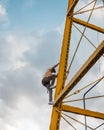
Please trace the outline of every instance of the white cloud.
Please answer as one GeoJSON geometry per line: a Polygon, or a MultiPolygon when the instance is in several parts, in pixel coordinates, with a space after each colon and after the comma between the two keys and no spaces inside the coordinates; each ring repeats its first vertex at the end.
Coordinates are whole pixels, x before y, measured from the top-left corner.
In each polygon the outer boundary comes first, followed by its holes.
{"type": "Polygon", "coordinates": [[[0,122],[2,129],[0,130],[7,130],[11,129],[12,130],[28,130],[32,129],[41,130],[42,127],[43,129],[48,128],[48,124],[46,122],[48,121],[49,123],[49,117],[50,116],[45,116],[50,113],[50,109],[46,108],[46,106],[42,105],[40,109],[39,107],[36,103],[31,100],[26,96],[18,96],[16,100],[15,99],[16,104],[15,107],[9,107],[5,104],[3,103],[5,102],[0,103],[0,107],[3,107],[1,108],[0,109],[2,113],[2,116],[0,116],[1,118],[0,117],[0,122]],[[40,119],[40,115],[42,115],[41,117],[40,119]],[[40,110],[41,108],[41,112],[40,110]],[[45,122],[44,120],[45,118],[45,122]],[[42,125],[39,125],[40,124],[42,125]]]}
{"type": "MultiPolygon", "coordinates": [[[[0,62],[3,64],[0,64],[1,68],[0,73],[0,98],[2,101],[1,105],[2,114],[0,122],[2,125],[3,130],[7,130],[11,129],[16,130],[26,130],[35,129],[39,130],[44,129],[48,129],[50,120],[50,108],[48,105],[48,95],[46,91],[47,91],[41,84],[42,72],[44,68],[42,64],[44,63],[44,66],[48,67],[49,62],[43,62],[42,56],[44,53],[45,49],[47,50],[50,45],[55,46],[59,44],[58,37],[61,37],[60,36],[57,31],[46,33],[39,31],[31,34],[29,34],[31,33],[18,35],[17,33],[12,33],[2,34],[0,38],[1,43],[0,46],[1,50],[0,55],[0,62]],[[57,43],[53,45],[48,41],[50,41],[51,37],[55,40],[50,42],[57,43]],[[40,118],[39,114],[40,113],[44,116],[40,118]],[[19,61],[22,64],[18,65],[19,61]],[[41,121],[41,125],[39,125],[40,123],[41,121]],[[45,121],[44,119],[45,116],[45,121]]],[[[51,58],[51,54],[55,54],[54,51],[56,51],[57,53],[57,48],[54,50],[54,48],[50,50],[50,56],[51,58]]],[[[50,59],[49,56],[48,59],[50,59]]]]}
{"type": "Polygon", "coordinates": [[[9,22],[8,15],[6,9],[3,5],[0,4],[0,23],[2,26],[0,27],[4,27],[3,28],[8,26],[9,22]]]}
{"type": "Polygon", "coordinates": [[[5,69],[6,66],[6,69],[15,68],[13,69],[19,68],[25,65],[25,61],[24,63],[21,58],[23,57],[24,52],[28,50],[29,48],[28,41],[27,41],[23,38],[21,39],[17,36],[14,34],[10,33],[6,35],[5,34],[3,35],[2,33],[2,38],[0,38],[1,43],[0,45],[2,50],[0,54],[2,58],[0,59],[2,64],[1,65],[2,70],[5,69]]]}
{"type": "Polygon", "coordinates": [[[11,46],[10,51],[11,49],[10,59],[13,65],[12,67],[14,67],[14,69],[22,67],[26,64],[20,60],[22,57],[25,51],[29,50],[29,45],[28,47],[27,41],[23,40],[25,39],[20,39],[14,35],[13,34],[9,34],[7,37],[7,41],[10,46],[11,46]]]}
{"type": "Polygon", "coordinates": [[[5,17],[6,15],[6,10],[1,4],[0,6],[0,16],[3,17],[1,16],[5,17]]]}

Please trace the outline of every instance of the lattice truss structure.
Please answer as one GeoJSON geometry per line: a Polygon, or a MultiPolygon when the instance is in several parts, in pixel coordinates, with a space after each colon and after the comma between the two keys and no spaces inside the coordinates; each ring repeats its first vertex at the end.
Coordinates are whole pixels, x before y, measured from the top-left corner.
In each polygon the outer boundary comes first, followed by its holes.
{"type": "Polygon", "coordinates": [[[51,118],[50,125],[50,130],[104,130],[104,8],[103,1],[99,0],[69,0],[68,3],[68,9],[67,9],[65,25],[61,51],[59,68],[58,73],[55,92],[54,101],[54,105],[53,105],[51,118]]]}

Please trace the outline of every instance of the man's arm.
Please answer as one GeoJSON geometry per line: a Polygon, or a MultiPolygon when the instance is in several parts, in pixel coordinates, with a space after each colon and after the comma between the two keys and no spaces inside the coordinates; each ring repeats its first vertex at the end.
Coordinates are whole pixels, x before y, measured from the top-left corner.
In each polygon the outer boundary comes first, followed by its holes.
{"type": "Polygon", "coordinates": [[[57,64],[55,64],[52,68],[52,69],[57,67],[59,64],[58,62],[57,64]]]}

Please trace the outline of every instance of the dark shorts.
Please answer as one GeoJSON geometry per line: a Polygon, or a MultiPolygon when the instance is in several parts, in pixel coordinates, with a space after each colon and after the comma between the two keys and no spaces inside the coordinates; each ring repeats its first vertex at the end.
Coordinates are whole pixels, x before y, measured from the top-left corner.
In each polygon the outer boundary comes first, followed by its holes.
{"type": "Polygon", "coordinates": [[[54,73],[53,75],[51,75],[48,77],[44,77],[42,80],[42,84],[45,86],[50,85],[50,86],[54,84],[56,76],[54,73]]]}
{"type": "Polygon", "coordinates": [[[50,84],[50,78],[48,77],[44,77],[42,80],[42,84],[45,86],[48,84],[50,84]]]}

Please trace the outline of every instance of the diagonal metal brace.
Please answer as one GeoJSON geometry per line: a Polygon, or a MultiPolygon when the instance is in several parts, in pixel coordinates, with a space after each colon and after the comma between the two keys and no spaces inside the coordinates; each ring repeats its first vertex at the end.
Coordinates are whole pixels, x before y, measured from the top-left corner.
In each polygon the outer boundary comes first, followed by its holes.
{"type": "Polygon", "coordinates": [[[58,105],[58,103],[62,101],[64,98],[75,86],[84,76],[90,69],[97,61],[103,54],[104,52],[104,40],[93,53],[84,64],[79,70],[73,77],[70,81],[64,88],[56,98],[54,105],[54,106],[58,105]]]}

